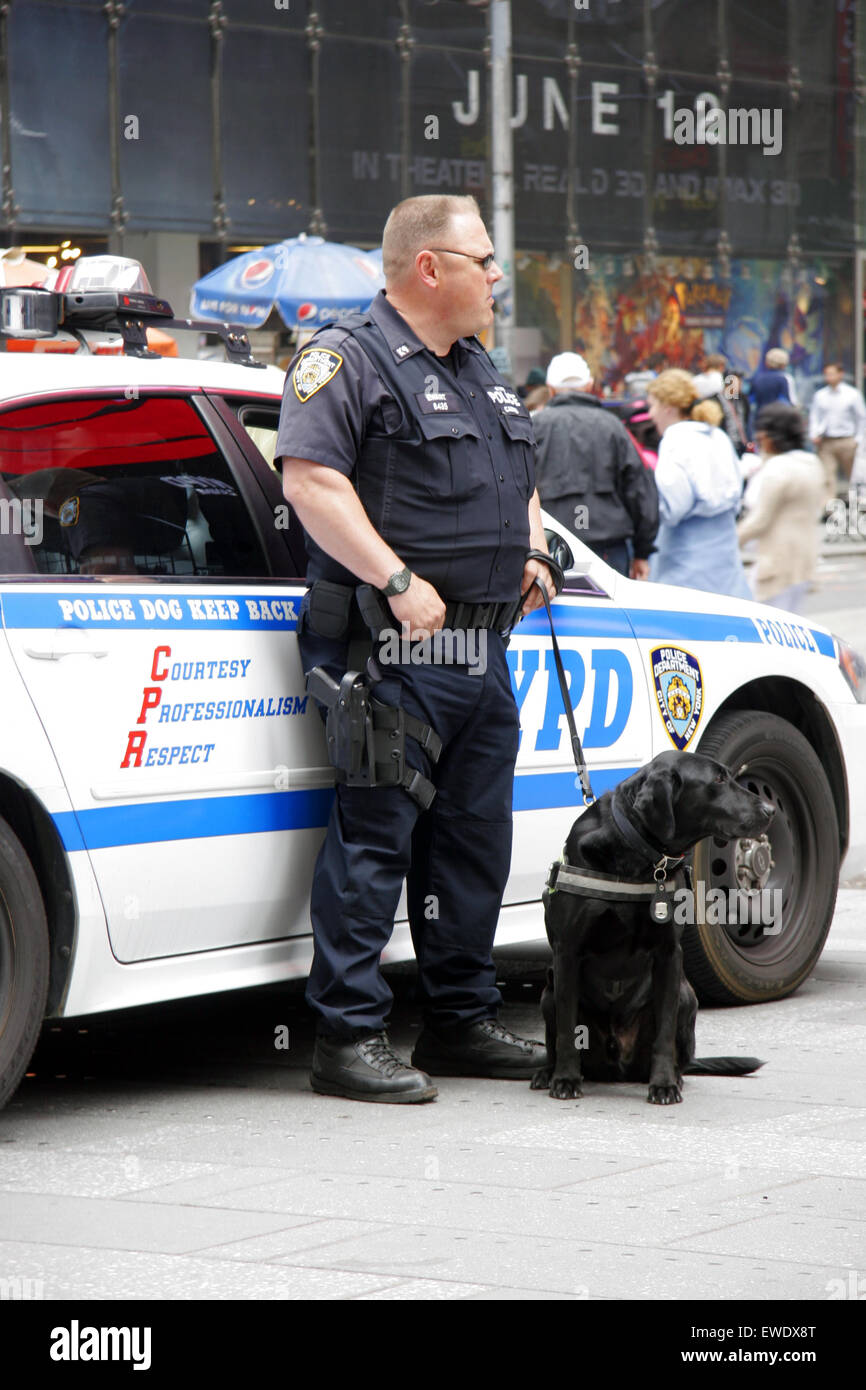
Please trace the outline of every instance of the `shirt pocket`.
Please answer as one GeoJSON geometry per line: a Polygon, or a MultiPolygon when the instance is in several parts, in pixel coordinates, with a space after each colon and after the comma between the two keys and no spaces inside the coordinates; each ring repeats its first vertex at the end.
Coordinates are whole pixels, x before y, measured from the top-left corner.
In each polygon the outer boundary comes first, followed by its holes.
{"type": "Polygon", "coordinates": [[[417,421],[422,434],[421,460],[419,478],[421,489],[430,497],[455,501],[465,500],[483,487],[484,479],[480,472],[477,459],[480,429],[471,417],[457,414],[431,414],[420,416],[417,421]]]}
{"type": "Polygon", "coordinates": [[[508,414],[503,412],[499,416],[500,423],[508,441],[507,447],[515,484],[522,499],[528,500],[534,491],[535,483],[534,456],[534,436],[531,418],[526,416],[508,414]]]}

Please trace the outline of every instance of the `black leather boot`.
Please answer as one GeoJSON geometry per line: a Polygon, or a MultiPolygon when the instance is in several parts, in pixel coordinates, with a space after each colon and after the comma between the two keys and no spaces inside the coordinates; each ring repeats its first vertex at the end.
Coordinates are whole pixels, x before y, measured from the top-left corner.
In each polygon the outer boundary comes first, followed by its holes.
{"type": "Polygon", "coordinates": [[[350,1041],[320,1036],[316,1038],[311,1075],[311,1087],[319,1093],[363,1101],[393,1103],[416,1103],[435,1099],[438,1091],[427,1075],[404,1062],[394,1051],[384,1031],[367,1034],[350,1041]]]}
{"type": "Polygon", "coordinates": [[[547,1065],[547,1053],[543,1043],[518,1037],[492,1018],[434,1032],[430,1025],[425,1025],[415,1045],[412,1055],[412,1063],[432,1076],[471,1076],[504,1079],[531,1079],[534,1072],[547,1065]]]}

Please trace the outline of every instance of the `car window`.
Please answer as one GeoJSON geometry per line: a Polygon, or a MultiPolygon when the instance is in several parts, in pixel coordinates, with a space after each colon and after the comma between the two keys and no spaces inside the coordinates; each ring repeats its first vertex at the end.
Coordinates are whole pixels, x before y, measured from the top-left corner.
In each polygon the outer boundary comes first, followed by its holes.
{"type": "Polygon", "coordinates": [[[279,409],[247,405],[237,407],[239,420],[266,462],[278,475],[280,471],[275,462],[275,449],[277,440],[279,421],[279,409]]]}
{"type": "Polygon", "coordinates": [[[249,458],[252,472],[258,479],[275,519],[275,535],[284,541],[287,567],[277,562],[280,572],[302,583],[307,568],[305,535],[299,519],[284,495],[280,460],[275,457],[279,426],[281,402],[279,398],[252,400],[248,397],[209,393],[209,401],[249,458]]]}
{"type": "Polygon", "coordinates": [[[0,413],[0,571],[7,574],[193,576],[266,575],[269,569],[250,517],[227,463],[191,401],[179,396],[124,397],[73,398],[17,407],[0,413]]]}

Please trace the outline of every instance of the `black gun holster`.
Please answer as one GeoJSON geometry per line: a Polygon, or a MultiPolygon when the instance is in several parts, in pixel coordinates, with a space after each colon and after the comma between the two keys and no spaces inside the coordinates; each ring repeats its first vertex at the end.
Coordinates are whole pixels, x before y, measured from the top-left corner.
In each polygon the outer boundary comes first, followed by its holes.
{"type": "Polygon", "coordinates": [[[405,744],[407,736],[415,739],[433,762],[437,763],[442,747],[441,740],[432,727],[397,707],[388,705],[372,696],[368,677],[357,671],[347,671],[338,683],[321,667],[314,667],[306,675],[306,690],[327,709],[326,732],[329,761],[335,769],[337,782],[353,787],[401,786],[424,811],[431,805],[437,791],[431,782],[405,761],[405,744]]]}

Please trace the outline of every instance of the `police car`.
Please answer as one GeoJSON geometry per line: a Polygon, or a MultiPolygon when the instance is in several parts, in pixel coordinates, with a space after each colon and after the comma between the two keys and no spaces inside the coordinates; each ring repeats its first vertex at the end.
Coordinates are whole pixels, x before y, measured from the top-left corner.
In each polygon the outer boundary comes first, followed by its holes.
{"type": "MultiPolygon", "coordinates": [[[[0,615],[0,1105],[9,1097],[26,1069],[44,1018],[68,1017],[302,977],[311,963],[308,887],[334,790],[321,722],[305,688],[294,636],[306,569],[301,528],[285,504],[273,458],[283,373],[254,365],[240,336],[225,334],[234,362],[193,362],[144,356],[147,322],[173,322],[169,306],[143,294],[0,292],[0,615]],[[128,354],[108,357],[13,351],[54,344],[64,329],[86,339],[86,330],[122,332],[128,354]]],[[[705,841],[695,853],[696,876],[706,887],[773,888],[783,896],[782,930],[702,920],[686,930],[687,970],[704,1000],[737,1002],[777,998],[799,986],[814,966],[831,921],[841,859],[853,874],[866,868],[866,787],[854,770],[866,761],[866,686],[862,661],[822,627],[749,602],[626,581],[548,518],[548,537],[569,574],[554,613],[577,721],[597,795],[669,747],[712,753],[776,807],[769,854],[751,842],[705,841]]],[[[497,936],[499,946],[544,939],[539,894],[581,803],[543,609],[522,621],[507,653],[523,729],[514,787],[515,849],[497,936]]],[[[385,960],[412,956],[403,907],[385,960]]]]}

